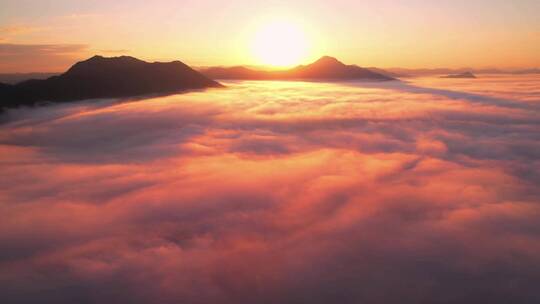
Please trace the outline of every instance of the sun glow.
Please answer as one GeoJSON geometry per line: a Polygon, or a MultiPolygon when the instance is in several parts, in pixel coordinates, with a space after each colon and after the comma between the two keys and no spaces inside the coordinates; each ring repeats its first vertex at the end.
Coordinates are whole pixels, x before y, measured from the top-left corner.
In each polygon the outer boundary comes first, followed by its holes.
{"type": "Polygon", "coordinates": [[[252,47],[254,55],[257,61],[263,64],[281,67],[291,66],[298,64],[308,56],[309,43],[306,35],[300,26],[290,22],[282,21],[277,21],[265,25],[256,32],[252,47]]]}

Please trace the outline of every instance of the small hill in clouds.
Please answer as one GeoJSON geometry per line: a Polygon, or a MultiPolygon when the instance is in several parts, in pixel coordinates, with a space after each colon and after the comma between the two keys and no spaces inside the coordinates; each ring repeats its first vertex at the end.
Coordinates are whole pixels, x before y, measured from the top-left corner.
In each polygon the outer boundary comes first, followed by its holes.
{"type": "Polygon", "coordinates": [[[158,62],[150,63],[131,57],[125,56],[108,58],[100,56],[95,56],[87,60],[76,63],[65,73],[42,80],[30,80],[12,85],[4,84],[0,85],[0,98],[2,107],[10,107],[22,105],[30,105],[41,101],[62,102],[86,99],[127,97],[151,94],[163,94],[195,89],[200,89],[212,87],[222,87],[219,83],[208,78],[179,61],[164,63],[158,62]]]}
{"type": "Polygon", "coordinates": [[[477,78],[473,73],[469,72],[462,72],[464,73],[452,74],[444,76],[441,76],[441,78],[452,78],[461,79],[459,78],[468,79],[466,78],[472,79],[477,78]]]}
{"type": "Polygon", "coordinates": [[[241,66],[237,66],[233,67],[212,67],[201,69],[200,72],[210,78],[215,79],[235,79],[258,80],[263,80],[268,77],[265,72],[241,66]]]}
{"type": "Polygon", "coordinates": [[[326,80],[354,80],[377,81],[385,81],[396,80],[395,78],[387,75],[354,65],[347,65],[332,57],[325,56],[308,65],[301,65],[291,69],[278,71],[263,71],[251,69],[244,67],[213,67],[200,70],[200,72],[213,79],[227,79],[250,80],[315,80],[319,81],[326,80]]]}

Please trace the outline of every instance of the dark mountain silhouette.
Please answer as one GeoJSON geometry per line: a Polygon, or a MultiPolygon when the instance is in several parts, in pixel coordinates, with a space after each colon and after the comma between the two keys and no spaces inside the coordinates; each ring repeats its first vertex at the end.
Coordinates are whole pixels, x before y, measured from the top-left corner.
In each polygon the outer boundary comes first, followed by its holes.
{"type": "Polygon", "coordinates": [[[15,84],[26,80],[33,79],[45,79],[61,74],[59,73],[0,73],[0,82],[7,84],[15,84]]]}
{"type": "Polygon", "coordinates": [[[447,75],[445,76],[440,77],[442,78],[476,78],[476,77],[473,73],[469,72],[463,72],[465,73],[454,74],[447,75]]]}
{"type": "Polygon", "coordinates": [[[159,94],[172,93],[185,90],[222,86],[179,61],[164,63],[157,62],[150,63],[131,57],[126,56],[109,58],[95,56],[85,61],[78,62],[63,74],[43,80],[29,80],[14,85],[0,84],[0,99],[3,107],[8,107],[33,104],[40,101],[62,102],[85,99],[126,97],[150,94],[159,94]]]}
{"type": "Polygon", "coordinates": [[[221,67],[204,69],[200,71],[207,76],[214,79],[228,79],[251,80],[353,80],[384,81],[395,80],[395,78],[372,71],[368,69],[359,67],[355,65],[346,65],[335,58],[327,56],[326,55],[313,63],[308,65],[301,65],[288,70],[274,71],[263,71],[255,70],[243,67],[235,67],[227,68],[221,67]]]}

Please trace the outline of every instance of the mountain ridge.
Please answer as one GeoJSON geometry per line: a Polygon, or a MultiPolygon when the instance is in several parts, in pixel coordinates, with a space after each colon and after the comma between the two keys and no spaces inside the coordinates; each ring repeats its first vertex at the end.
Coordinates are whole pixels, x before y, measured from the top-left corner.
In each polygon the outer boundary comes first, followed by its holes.
{"type": "Polygon", "coordinates": [[[272,71],[265,71],[252,69],[240,66],[232,67],[212,67],[199,70],[203,74],[213,79],[261,80],[353,80],[378,81],[387,81],[396,80],[396,78],[364,68],[354,65],[347,65],[335,58],[330,56],[323,56],[311,64],[305,65],[300,65],[286,70],[272,71]]]}
{"type": "Polygon", "coordinates": [[[129,56],[112,57],[94,56],[86,60],[77,62],[62,74],[41,80],[31,79],[13,85],[5,84],[0,85],[0,107],[11,107],[23,105],[32,105],[40,101],[55,102],[63,102],[87,99],[102,98],[112,98],[129,97],[156,94],[173,93],[188,90],[223,86],[217,82],[199,73],[180,61],[166,62],[148,62],[129,56]]]}

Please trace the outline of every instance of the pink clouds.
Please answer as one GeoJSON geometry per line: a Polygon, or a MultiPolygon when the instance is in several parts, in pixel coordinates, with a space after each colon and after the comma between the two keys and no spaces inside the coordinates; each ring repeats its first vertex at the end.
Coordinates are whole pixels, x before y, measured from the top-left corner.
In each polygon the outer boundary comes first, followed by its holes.
{"type": "MultiPolygon", "coordinates": [[[[539,113],[534,98],[507,99],[506,93],[468,98],[493,85],[493,79],[481,80],[457,99],[446,96],[460,87],[414,90],[415,84],[365,87],[359,84],[285,83],[246,82],[230,83],[228,89],[117,103],[106,102],[92,106],[85,103],[9,111],[0,130],[0,166],[5,177],[0,182],[0,296],[8,303],[54,302],[177,303],[406,303],[533,302],[538,300],[535,283],[540,279],[540,227],[537,222],[540,211],[539,113]]],[[[497,81],[497,87],[516,89],[519,78],[497,81]]]]}

